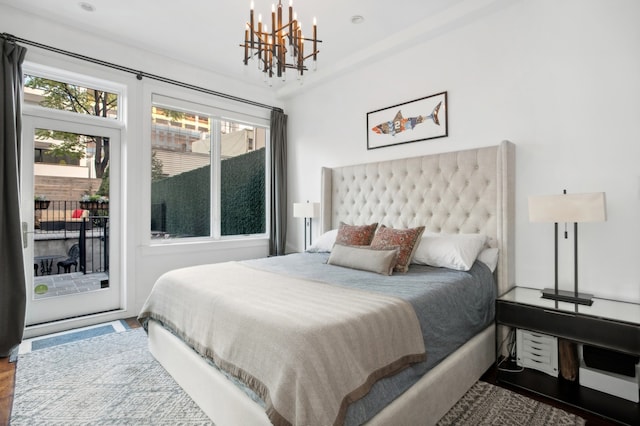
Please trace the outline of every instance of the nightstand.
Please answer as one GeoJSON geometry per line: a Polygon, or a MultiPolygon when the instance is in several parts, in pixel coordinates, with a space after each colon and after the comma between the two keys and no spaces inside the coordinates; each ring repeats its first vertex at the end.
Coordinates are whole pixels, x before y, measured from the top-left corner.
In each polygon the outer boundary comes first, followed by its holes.
{"type": "MultiPolygon", "coordinates": [[[[541,298],[541,290],[522,287],[515,287],[496,300],[496,323],[502,325],[544,334],[576,342],[631,355],[640,355],[640,304],[594,298],[591,306],[562,302],[541,298]]],[[[497,380],[546,396],[617,421],[631,425],[640,425],[640,404],[580,385],[577,381],[573,382],[538,371],[526,368],[521,372],[498,371],[497,380]]]]}

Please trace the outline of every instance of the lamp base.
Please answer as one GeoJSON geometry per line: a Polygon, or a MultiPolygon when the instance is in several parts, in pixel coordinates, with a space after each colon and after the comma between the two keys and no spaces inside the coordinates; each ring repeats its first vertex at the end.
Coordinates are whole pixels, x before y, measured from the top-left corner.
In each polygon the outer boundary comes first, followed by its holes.
{"type": "Polygon", "coordinates": [[[593,295],[584,293],[576,293],[572,291],[558,290],[547,288],[542,290],[542,298],[560,301],[565,302],[578,304],[590,306],[593,304],[593,295]]]}

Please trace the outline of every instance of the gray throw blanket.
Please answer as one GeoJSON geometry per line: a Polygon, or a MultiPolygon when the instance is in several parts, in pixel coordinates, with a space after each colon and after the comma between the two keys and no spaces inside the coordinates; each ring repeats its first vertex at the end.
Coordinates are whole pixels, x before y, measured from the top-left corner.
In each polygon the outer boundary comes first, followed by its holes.
{"type": "Polygon", "coordinates": [[[164,274],[155,285],[139,316],[143,326],[149,318],[159,320],[198,352],[214,361],[219,367],[242,380],[265,401],[267,414],[274,425],[343,425],[348,403],[362,398],[376,381],[425,359],[425,348],[419,323],[412,305],[398,298],[260,270],[235,262],[178,269],[164,274]]]}

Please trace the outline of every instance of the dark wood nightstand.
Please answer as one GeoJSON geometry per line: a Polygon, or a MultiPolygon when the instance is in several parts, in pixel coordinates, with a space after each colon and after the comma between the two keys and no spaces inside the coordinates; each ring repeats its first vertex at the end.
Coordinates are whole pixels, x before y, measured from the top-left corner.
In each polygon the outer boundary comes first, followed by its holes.
{"type": "MultiPolygon", "coordinates": [[[[515,287],[496,300],[496,323],[502,325],[541,333],[630,355],[640,355],[640,304],[595,298],[591,306],[555,301],[541,298],[541,290],[522,287],[515,287]]],[[[617,421],[631,425],[640,425],[640,404],[580,385],[577,381],[573,382],[538,371],[525,368],[522,372],[498,371],[496,380],[526,389],[617,421]]]]}

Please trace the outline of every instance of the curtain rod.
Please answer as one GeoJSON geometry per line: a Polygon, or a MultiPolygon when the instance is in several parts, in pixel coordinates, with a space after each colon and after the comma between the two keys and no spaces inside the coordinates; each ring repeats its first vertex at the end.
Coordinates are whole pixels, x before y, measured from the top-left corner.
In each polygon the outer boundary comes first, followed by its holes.
{"type": "Polygon", "coordinates": [[[138,80],[142,80],[144,77],[166,83],[197,91],[219,97],[263,108],[283,112],[281,108],[264,104],[235,96],[215,91],[198,86],[149,73],[90,57],[28,40],[17,37],[7,33],[1,33],[0,37],[11,42],[18,42],[50,51],[114,69],[129,73],[134,74],[138,80]]]}

